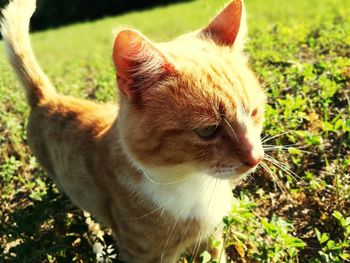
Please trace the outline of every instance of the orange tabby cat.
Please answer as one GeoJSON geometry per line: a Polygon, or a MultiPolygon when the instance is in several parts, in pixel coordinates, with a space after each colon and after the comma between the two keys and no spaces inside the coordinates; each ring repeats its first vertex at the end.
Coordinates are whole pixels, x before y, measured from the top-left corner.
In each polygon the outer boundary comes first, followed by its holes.
{"type": "Polygon", "coordinates": [[[254,169],[264,156],[260,138],[264,113],[265,96],[249,66],[243,51],[243,42],[246,32],[245,10],[241,0],[233,1],[204,29],[181,36],[170,42],[155,44],[135,30],[122,30],[115,39],[113,54],[120,100],[118,106],[99,104],[57,94],[50,82],[38,65],[31,48],[28,32],[30,18],[35,9],[35,0],[14,0],[3,10],[2,33],[9,58],[26,91],[31,110],[28,128],[28,142],[35,156],[60,189],[79,207],[89,211],[114,231],[121,259],[127,262],[175,262],[186,249],[196,251],[200,243],[205,243],[231,207],[231,182],[235,183],[254,169]]]}

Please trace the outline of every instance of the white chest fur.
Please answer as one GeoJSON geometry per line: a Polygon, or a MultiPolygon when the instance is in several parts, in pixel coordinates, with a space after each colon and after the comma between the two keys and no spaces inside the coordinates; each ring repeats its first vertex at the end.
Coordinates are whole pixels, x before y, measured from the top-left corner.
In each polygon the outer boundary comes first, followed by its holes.
{"type": "Polygon", "coordinates": [[[193,218],[198,220],[206,225],[209,231],[217,226],[225,215],[230,211],[232,204],[232,195],[231,188],[228,180],[221,180],[210,176],[206,174],[195,174],[180,182],[169,184],[161,184],[153,182],[146,177],[144,182],[139,190],[145,195],[158,205],[160,210],[164,210],[175,216],[176,218],[184,220],[193,218]]]}

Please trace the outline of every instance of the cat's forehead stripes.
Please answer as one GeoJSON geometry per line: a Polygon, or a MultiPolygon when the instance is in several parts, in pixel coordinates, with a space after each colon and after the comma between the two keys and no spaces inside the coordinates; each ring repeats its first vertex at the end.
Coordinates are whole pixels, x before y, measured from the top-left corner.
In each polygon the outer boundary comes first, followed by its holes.
{"type": "Polygon", "coordinates": [[[239,102],[243,104],[247,109],[253,104],[257,104],[264,101],[260,99],[262,91],[259,87],[258,82],[246,64],[247,60],[245,56],[228,48],[219,47],[210,42],[192,38],[190,39],[184,37],[169,43],[164,43],[160,45],[175,62],[181,73],[186,73],[194,78],[202,79],[201,85],[205,86],[204,89],[214,89],[218,96],[224,98],[225,103],[229,103],[232,107],[239,102]],[[173,48],[176,44],[176,49],[173,48]]]}
{"type": "Polygon", "coordinates": [[[253,110],[258,104],[262,103],[257,92],[250,92],[246,85],[243,81],[241,77],[232,76],[224,81],[222,79],[213,77],[213,73],[208,73],[208,80],[210,80],[208,85],[214,89],[220,102],[224,106],[221,108],[225,109],[224,114],[235,115],[231,118],[240,118],[243,120],[240,122],[244,122],[243,119],[250,116],[249,112],[253,110]],[[218,80],[217,82],[214,80],[218,80]]]}

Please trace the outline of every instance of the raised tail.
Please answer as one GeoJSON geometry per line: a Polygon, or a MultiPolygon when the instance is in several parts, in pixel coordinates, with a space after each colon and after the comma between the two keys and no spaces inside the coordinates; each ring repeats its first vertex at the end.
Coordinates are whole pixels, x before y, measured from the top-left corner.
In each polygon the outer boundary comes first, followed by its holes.
{"type": "Polygon", "coordinates": [[[54,88],[47,77],[41,69],[37,62],[31,46],[29,35],[29,25],[30,19],[36,8],[36,0],[12,0],[2,11],[3,17],[1,23],[1,33],[3,37],[7,55],[11,63],[13,68],[25,89],[28,101],[31,107],[34,107],[43,102],[54,98],[57,94],[54,88]]]}

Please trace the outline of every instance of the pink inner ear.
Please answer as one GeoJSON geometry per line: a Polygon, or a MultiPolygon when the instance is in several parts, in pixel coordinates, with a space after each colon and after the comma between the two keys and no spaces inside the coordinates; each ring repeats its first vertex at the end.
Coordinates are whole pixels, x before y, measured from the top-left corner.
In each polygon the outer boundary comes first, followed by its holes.
{"type": "Polygon", "coordinates": [[[148,40],[136,31],[130,30],[124,30],[117,35],[114,45],[113,59],[117,72],[117,79],[119,88],[122,92],[130,97],[136,92],[150,87],[155,82],[165,74],[173,74],[175,70],[174,67],[156,47],[148,40]]]}
{"type": "Polygon", "coordinates": [[[118,76],[124,79],[129,79],[128,72],[132,66],[132,58],[136,57],[140,51],[143,45],[143,40],[140,35],[133,31],[129,30],[126,30],[119,33],[115,40],[113,52],[113,58],[114,64],[118,72],[118,76]]]}
{"type": "Polygon", "coordinates": [[[242,13],[242,0],[234,0],[218,15],[216,17],[203,31],[204,33],[209,34],[214,38],[214,41],[221,45],[225,45],[230,46],[234,44],[236,38],[240,28],[242,13]]]}

